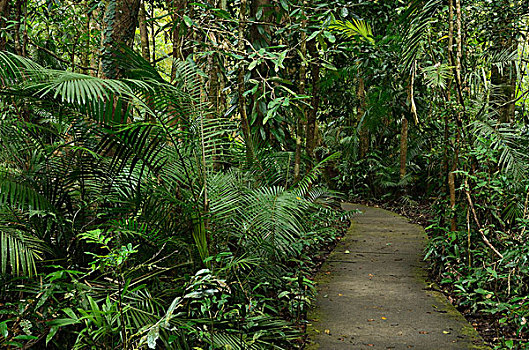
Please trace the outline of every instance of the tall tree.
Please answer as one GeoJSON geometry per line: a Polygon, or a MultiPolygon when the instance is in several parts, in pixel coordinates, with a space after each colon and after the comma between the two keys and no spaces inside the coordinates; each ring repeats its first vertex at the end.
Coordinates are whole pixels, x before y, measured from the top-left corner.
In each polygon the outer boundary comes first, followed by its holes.
{"type": "MultiPolygon", "coordinates": [[[[185,55],[183,51],[184,41],[183,43],[184,37],[181,33],[181,25],[184,12],[188,2],[187,0],[167,0],[166,4],[169,12],[171,15],[171,24],[172,22],[171,30],[172,52],[171,51],[172,60],[185,59],[185,55]]],[[[171,80],[174,80],[176,75],[176,70],[173,64],[171,71],[171,80]]]]}
{"type": "Polygon", "coordinates": [[[103,30],[103,51],[101,60],[102,74],[104,78],[118,78],[121,74],[120,67],[116,59],[116,53],[122,46],[131,46],[133,42],[135,30],[138,23],[138,16],[140,5],[140,0],[109,0],[107,4],[104,19],[105,26],[103,30]]]}
{"type": "Polygon", "coordinates": [[[148,32],[147,19],[145,5],[145,1],[141,1],[139,12],[139,21],[140,37],[141,51],[142,55],[145,60],[150,61],[150,54],[149,41],[148,32]]]}
{"type": "Polygon", "coordinates": [[[317,145],[317,115],[320,103],[320,68],[319,53],[316,45],[316,41],[312,40],[307,45],[310,58],[310,62],[312,82],[312,88],[311,109],[307,114],[306,137],[306,148],[307,154],[311,159],[315,160],[314,150],[317,145]]]}
{"type": "MultiPolygon", "coordinates": [[[[239,68],[237,82],[238,97],[239,111],[241,119],[241,126],[245,142],[246,142],[246,152],[248,160],[252,160],[254,156],[253,144],[251,138],[251,132],[247,112],[246,99],[244,94],[245,90],[245,80],[244,82],[245,68],[244,61],[239,61],[239,68]]],[[[238,51],[242,53],[245,52],[245,40],[244,36],[246,31],[247,11],[247,0],[241,0],[239,14],[238,51]]]]}
{"type": "MultiPolygon", "coordinates": [[[[306,1],[303,1],[301,16],[300,48],[301,64],[299,71],[299,95],[306,95],[306,87],[307,65],[308,61],[307,52],[307,20],[305,12],[306,1]]],[[[296,144],[295,153],[294,176],[294,180],[295,182],[299,181],[300,177],[301,156],[302,150],[303,123],[306,118],[306,108],[303,104],[300,108],[300,114],[296,119],[296,144]]]]}

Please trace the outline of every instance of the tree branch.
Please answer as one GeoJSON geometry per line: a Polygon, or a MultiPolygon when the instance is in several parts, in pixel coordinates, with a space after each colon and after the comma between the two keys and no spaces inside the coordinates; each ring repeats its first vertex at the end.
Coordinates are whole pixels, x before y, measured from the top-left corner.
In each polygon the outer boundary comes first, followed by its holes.
{"type": "Polygon", "coordinates": [[[470,195],[468,183],[467,179],[466,178],[464,182],[465,186],[465,194],[473,215],[473,217],[478,227],[478,229],[481,235],[484,242],[490,249],[494,251],[494,253],[503,259],[503,255],[493,246],[484,234],[475,209],[470,195]]]}

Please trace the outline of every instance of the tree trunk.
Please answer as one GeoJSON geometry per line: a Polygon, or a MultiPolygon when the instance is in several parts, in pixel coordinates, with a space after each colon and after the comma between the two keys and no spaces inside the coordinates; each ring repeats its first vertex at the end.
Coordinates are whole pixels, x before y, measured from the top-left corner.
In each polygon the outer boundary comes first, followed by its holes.
{"type": "Polygon", "coordinates": [[[368,131],[365,125],[365,121],[361,121],[364,116],[366,104],[365,97],[365,91],[364,78],[359,76],[358,80],[357,95],[358,102],[357,111],[357,115],[358,123],[362,123],[359,127],[359,154],[360,158],[364,158],[368,152],[369,144],[369,136],[368,131]]]}
{"type": "MultiPolygon", "coordinates": [[[[301,24],[300,44],[301,64],[299,74],[299,95],[305,95],[306,91],[306,77],[308,57],[307,56],[307,41],[306,43],[307,36],[306,34],[307,20],[305,16],[304,9],[306,5],[306,1],[304,1],[301,15],[303,16],[301,24]]],[[[301,105],[301,110],[296,122],[296,146],[295,151],[294,174],[294,182],[298,182],[300,179],[300,175],[301,159],[302,149],[303,119],[305,119],[306,109],[304,105],[301,105]]]]}
{"type": "Polygon", "coordinates": [[[461,64],[462,54],[462,21],[461,4],[461,0],[455,0],[456,8],[456,30],[457,34],[455,40],[456,38],[456,43],[457,49],[455,62],[456,76],[457,94],[460,105],[464,108],[464,102],[462,92],[463,89],[461,76],[462,76],[461,72],[462,68],[461,64]]]}
{"type": "Polygon", "coordinates": [[[139,14],[139,21],[140,39],[141,49],[142,55],[145,60],[149,62],[150,60],[150,55],[149,42],[147,24],[147,19],[145,7],[145,3],[143,0],[140,5],[139,14]]]}
{"type": "Polygon", "coordinates": [[[27,24],[27,17],[28,19],[27,6],[28,0],[24,0],[23,3],[23,9],[22,7],[24,22],[24,27],[22,35],[22,45],[21,43],[22,56],[26,57],[27,55],[27,50],[29,38],[28,39],[27,24]]]}
{"type": "Polygon", "coordinates": [[[306,140],[306,150],[309,157],[315,162],[315,158],[314,150],[317,145],[316,135],[317,121],[317,113],[319,108],[320,100],[320,63],[318,59],[319,54],[316,45],[316,41],[314,40],[308,43],[308,49],[310,54],[311,60],[312,90],[311,109],[307,115],[306,140]]]}
{"type": "Polygon", "coordinates": [[[457,229],[457,217],[455,211],[456,202],[455,185],[455,177],[453,172],[452,171],[448,173],[448,178],[449,196],[450,200],[451,222],[451,231],[456,231],[457,229]]]}
{"type": "Polygon", "coordinates": [[[458,130],[456,130],[456,140],[454,144],[454,154],[452,168],[448,176],[448,184],[450,195],[450,205],[452,217],[451,218],[451,231],[457,231],[457,216],[455,210],[456,203],[455,196],[455,190],[456,186],[454,173],[458,167],[458,158],[460,143],[460,134],[462,127],[462,115],[464,107],[464,101],[462,91],[461,69],[462,69],[461,63],[462,55],[462,23],[461,0],[455,0],[456,20],[455,26],[456,34],[455,38],[457,50],[455,57],[455,76],[458,101],[461,107],[457,115],[457,120],[458,130]]]}
{"type": "MultiPolygon", "coordinates": [[[[85,29],[86,37],[86,41],[84,49],[81,53],[81,66],[85,67],[89,67],[90,62],[89,61],[90,52],[91,30],[91,15],[89,12],[86,16],[86,25],[85,29]]],[[[90,69],[84,69],[81,71],[85,74],[89,74],[90,69]]]]}
{"type": "MultiPolygon", "coordinates": [[[[250,0],[250,18],[262,23],[254,23],[250,25],[249,32],[249,39],[253,48],[256,50],[270,46],[271,31],[270,26],[263,23],[272,21],[272,16],[268,12],[273,8],[269,0],[250,0]],[[258,17],[259,13],[263,17],[258,17]]],[[[253,126],[264,128],[265,138],[269,143],[274,143],[270,129],[272,126],[271,121],[263,125],[265,114],[262,108],[258,105],[260,98],[263,94],[262,84],[259,84],[257,91],[251,95],[251,100],[249,104],[249,109],[252,113],[253,126]]],[[[251,78],[260,81],[264,77],[269,76],[269,68],[264,62],[254,68],[251,72],[251,78]]]]}
{"type": "Polygon", "coordinates": [[[140,0],[109,0],[106,10],[104,22],[106,26],[103,33],[104,37],[103,44],[102,71],[103,77],[112,79],[117,78],[121,75],[119,64],[117,60],[116,54],[122,46],[131,46],[132,44],[138,20],[138,16],[140,4],[140,0]]]}
{"type": "MultiPolygon", "coordinates": [[[[185,59],[184,54],[182,50],[183,44],[183,39],[180,35],[180,25],[182,16],[185,9],[187,5],[187,0],[167,0],[167,6],[171,13],[172,21],[171,38],[172,36],[172,51],[171,55],[174,61],[181,60],[185,59]]],[[[175,80],[176,74],[175,66],[173,64],[171,71],[171,81],[175,80]]],[[[154,37],[153,40],[154,43],[154,37]]]]}
{"type": "MultiPolygon", "coordinates": [[[[0,0],[0,33],[4,33],[7,31],[6,27],[9,19],[9,8],[10,0],[0,0]]],[[[7,44],[5,35],[1,35],[0,38],[0,51],[6,49],[6,44],[7,44]]]]}
{"type": "Polygon", "coordinates": [[[14,34],[14,45],[15,53],[18,55],[22,55],[22,44],[21,40],[20,29],[22,17],[22,5],[23,1],[21,0],[16,0],[15,5],[15,13],[14,34]]]}
{"type": "Polygon", "coordinates": [[[408,121],[407,119],[404,115],[402,118],[401,132],[400,149],[400,178],[402,179],[406,174],[407,153],[408,135],[408,121]]]}
{"type": "MultiPolygon", "coordinates": [[[[244,78],[245,72],[245,67],[242,61],[239,62],[238,83],[238,95],[239,111],[241,119],[241,126],[246,146],[246,152],[248,161],[252,161],[254,157],[253,144],[251,138],[251,134],[250,127],[247,116],[246,101],[244,94],[245,90],[244,78]]],[[[240,4],[239,17],[238,50],[240,54],[245,52],[244,36],[246,29],[246,20],[247,0],[241,0],[240,4]]]]}

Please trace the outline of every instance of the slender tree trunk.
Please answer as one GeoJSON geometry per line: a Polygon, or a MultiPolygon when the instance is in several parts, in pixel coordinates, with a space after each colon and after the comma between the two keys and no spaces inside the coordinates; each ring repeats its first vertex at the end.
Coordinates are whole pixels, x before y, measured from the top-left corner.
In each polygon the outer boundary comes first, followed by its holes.
{"type": "Polygon", "coordinates": [[[359,123],[362,123],[359,128],[359,150],[359,154],[360,158],[364,158],[368,152],[369,144],[369,136],[368,131],[365,125],[365,121],[362,121],[366,109],[365,92],[364,78],[359,76],[358,80],[357,95],[358,102],[357,111],[357,118],[359,123]]]}
{"type": "MultiPolygon", "coordinates": [[[[89,67],[90,62],[89,61],[90,51],[91,29],[91,14],[87,14],[86,19],[86,25],[85,29],[86,37],[86,41],[84,49],[81,54],[81,65],[84,67],[89,67]]],[[[85,69],[82,71],[85,75],[89,73],[89,70],[85,69]]]]}
{"type": "MultiPolygon", "coordinates": [[[[307,56],[307,43],[306,41],[307,37],[306,32],[307,24],[307,20],[305,16],[304,9],[306,5],[306,1],[303,1],[302,16],[303,16],[301,24],[300,44],[301,64],[299,74],[299,95],[305,95],[306,91],[306,78],[308,57],[307,56]]],[[[302,151],[303,121],[306,117],[306,109],[303,104],[301,107],[301,112],[296,121],[296,147],[295,151],[294,174],[294,182],[298,182],[300,178],[301,157],[302,151]]]]}
{"type": "MultiPolygon", "coordinates": [[[[251,99],[249,105],[249,110],[252,111],[252,120],[254,120],[253,124],[257,126],[262,126],[264,130],[266,140],[273,144],[274,140],[270,131],[271,121],[263,125],[263,121],[265,116],[263,109],[258,105],[260,97],[263,95],[263,91],[262,84],[259,84],[257,91],[251,95],[251,99]]],[[[270,46],[271,30],[269,25],[253,23],[249,28],[249,39],[253,48],[256,50],[270,46]]],[[[268,13],[272,7],[270,0],[250,0],[250,17],[260,22],[272,22],[272,16],[268,13]],[[258,17],[260,13],[262,17],[258,17]]],[[[251,77],[258,81],[262,79],[261,77],[269,76],[269,67],[264,63],[256,66],[251,72],[251,77]]]]}
{"type": "MultiPolygon", "coordinates": [[[[448,23],[449,21],[448,41],[448,57],[450,67],[455,67],[454,58],[453,48],[454,42],[454,9],[453,0],[448,0],[449,6],[449,16],[448,23]]],[[[452,80],[448,81],[447,94],[447,99],[450,100],[451,96],[451,90],[452,80]]]]}
{"type": "Polygon", "coordinates": [[[307,115],[306,142],[306,150],[309,157],[314,161],[316,157],[315,158],[314,150],[317,145],[316,133],[317,127],[317,114],[320,102],[320,69],[319,54],[316,45],[316,41],[314,40],[308,43],[308,49],[310,54],[311,60],[312,90],[311,109],[307,115]]]}
{"type": "MultiPolygon", "coordinates": [[[[213,105],[216,115],[219,115],[221,113],[220,102],[220,93],[219,84],[220,76],[219,78],[220,70],[219,65],[215,58],[216,58],[216,54],[209,54],[207,61],[207,66],[209,79],[208,100],[213,105]]],[[[215,47],[217,46],[217,42],[216,37],[213,33],[209,33],[208,38],[211,44],[215,47]]]]}
{"type": "Polygon", "coordinates": [[[402,118],[401,132],[400,147],[400,178],[402,179],[406,174],[407,153],[408,145],[408,121],[407,119],[404,115],[402,118]]]}
{"type": "Polygon", "coordinates": [[[455,212],[456,199],[455,188],[455,177],[453,172],[452,171],[448,173],[448,180],[449,194],[450,202],[451,216],[451,231],[456,231],[457,229],[457,218],[455,212]]]}
{"type": "Polygon", "coordinates": [[[461,68],[462,50],[462,21],[461,4],[461,0],[455,0],[456,6],[456,29],[457,33],[456,40],[457,49],[455,67],[456,65],[456,79],[458,91],[459,104],[463,105],[464,104],[463,100],[462,91],[461,68]]]}
{"type": "Polygon", "coordinates": [[[462,127],[462,116],[464,108],[464,102],[462,92],[461,67],[462,51],[462,23],[461,0],[455,0],[456,21],[455,26],[456,34],[455,38],[457,50],[455,57],[455,75],[457,94],[457,99],[460,106],[459,110],[457,112],[457,120],[458,130],[456,130],[456,139],[454,145],[454,156],[452,162],[452,168],[448,175],[448,184],[450,196],[451,222],[451,230],[456,232],[457,228],[456,198],[455,191],[456,186],[454,173],[458,167],[458,159],[462,127]]]}
{"type": "MultiPolygon", "coordinates": [[[[238,95],[239,111],[241,119],[241,125],[246,145],[246,153],[249,161],[253,160],[254,156],[253,145],[251,138],[251,134],[250,127],[247,116],[246,101],[244,94],[245,90],[244,78],[245,72],[245,66],[240,62],[238,77],[238,95]]],[[[245,52],[244,36],[246,29],[246,20],[247,0],[241,0],[240,4],[239,17],[238,49],[239,53],[245,52]]]]}
{"type": "MultiPolygon", "coordinates": [[[[7,30],[7,23],[9,19],[9,10],[10,0],[0,0],[0,34],[4,33],[5,34],[7,30]]],[[[5,35],[0,35],[0,51],[6,49],[6,44],[7,44],[5,35]]]]}
{"type": "Polygon", "coordinates": [[[15,13],[14,34],[14,43],[15,53],[19,55],[22,55],[22,45],[20,31],[22,16],[22,6],[23,0],[16,0],[15,5],[15,13]]]}
{"type": "Polygon", "coordinates": [[[27,11],[28,0],[24,0],[23,3],[23,9],[22,7],[24,22],[24,27],[22,35],[22,43],[21,47],[22,51],[22,56],[27,56],[27,49],[29,40],[28,36],[27,27],[28,9],[27,11]]]}
{"type": "MultiPolygon", "coordinates": [[[[185,59],[183,51],[183,39],[180,34],[180,25],[182,16],[185,9],[187,5],[188,0],[167,0],[167,5],[171,12],[172,22],[171,36],[172,38],[172,51],[171,55],[174,61],[181,60],[185,59]]],[[[176,70],[173,64],[171,71],[171,81],[175,80],[176,74],[176,70]]]]}
{"type": "Polygon", "coordinates": [[[138,20],[138,15],[140,4],[140,0],[109,0],[105,14],[105,23],[103,45],[104,48],[102,60],[102,73],[104,78],[118,78],[121,74],[119,65],[116,59],[116,51],[119,51],[122,46],[131,46],[138,20]]]}
{"type": "Polygon", "coordinates": [[[143,0],[140,5],[139,14],[139,21],[140,39],[142,56],[146,61],[150,61],[150,55],[149,42],[147,24],[147,19],[145,7],[145,3],[143,0]]]}
{"type": "MultiPolygon", "coordinates": [[[[155,21],[151,21],[150,24],[151,37],[152,47],[151,53],[152,57],[152,62],[156,62],[156,49],[157,51],[156,44],[156,38],[155,21]]],[[[154,1],[150,4],[152,4],[151,12],[151,16],[149,17],[154,18],[155,16],[154,5],[154,1]]]]}

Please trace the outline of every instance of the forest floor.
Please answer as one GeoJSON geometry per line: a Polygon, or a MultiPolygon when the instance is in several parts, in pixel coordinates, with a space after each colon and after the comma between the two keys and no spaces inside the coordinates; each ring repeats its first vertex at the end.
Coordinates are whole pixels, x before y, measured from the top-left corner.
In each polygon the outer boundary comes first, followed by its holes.
{"type": "Polygon", "coordinates": [[[318,292],[317,307],[308,314],[308,328],[309,342],[306,349],[475,349],[489,349],[475,330],[438,290],[435,284],[427,282],[427,270],[421,256],[427,240],[424,231],[419,225],[410,224],[406,218],[382,209],[344,203],[345,210],[358,209],[363,212],[356,215],[350,229],[325,262],[316,277],[318,292]]]}

